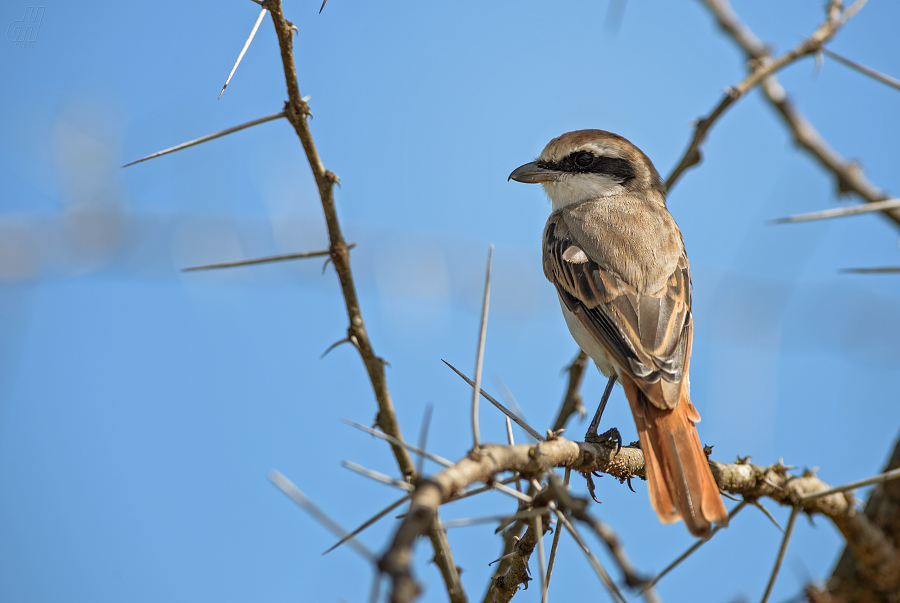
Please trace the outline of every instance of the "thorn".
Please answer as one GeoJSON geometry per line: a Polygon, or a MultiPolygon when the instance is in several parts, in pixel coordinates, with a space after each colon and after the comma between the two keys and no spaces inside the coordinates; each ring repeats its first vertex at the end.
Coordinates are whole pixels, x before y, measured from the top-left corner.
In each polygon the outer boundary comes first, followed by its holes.
{"type": "Polygon", "coordinates": [[[250,127],[280,118],[285,117],[286,113],[284,111],[277,113],[226,129],[213,134],[189,141],[152,154],[122,166],[122,168],[128,167],[132,165],[194,146],[250,127]]]}
{"type": "Polygon", "coordinates": [[[320,357],[320,360],[325,358],[332,350],[341,345],[347,343],[351,343],[350,337],[347,337],[336,342],[330,346],[324,351],[320,357]]]}
{"type": "Polygon", "coordinates": [[[241,50],[237,59],[232,68],[218,97],[220,99],[222,95],[227,87],[243,57],[250,45],[267,11],[266,7],[263,7],[260,12],[250,34],[241,50]]]}

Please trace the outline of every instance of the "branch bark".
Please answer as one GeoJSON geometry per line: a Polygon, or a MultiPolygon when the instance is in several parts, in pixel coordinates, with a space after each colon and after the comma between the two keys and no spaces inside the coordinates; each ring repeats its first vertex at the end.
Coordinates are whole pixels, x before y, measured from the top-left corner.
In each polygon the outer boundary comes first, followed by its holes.
{"type": "MultiPolygon", "coordinates": [[[[852,547],[848,542],[825,588],[830,600],[834,603],[886,603],[900,601],[900,588],[897,583],[897,576],[883,576],[885,568],[878,560],[885,556],[879,553],[879,544],[883,545],[883,541],[875,539],[871,548],[852,547]],[[883,589],[878,586],[889,586],[893,585],[893,589],[883,589]]],[[[880,530],[886,541],[890,543],[895,550],[900,549],[900,481],[896,480],[878,485],[873,489],[865,506],[865,517],[880,530]]],[[[898,438],[891,456],[884,469],[885,472],[900,467],[900,438],[898,438]]],[[[816,590],[816,594],[822,595],[822,591],[816,590]]],[[[813,594],[810,600],[817,600],[813,594]]]]}
{"type": "MultiPolygon", "coordinates": [[[[766,99],[776,110],[791,131],[797,144],[810,153],[822,166],[836,177],[839,191],[843,193],[854,193],[868,204],[889,199],[890,195],[880,189],[865,177],[860,166],[856,163],[845,159],[830,146],[796,107],[774,75],[770,75],[763,80],[761,87],[766,99]]],[[[752,63],[761,63],[771,59],[768,48],[739,18],[726,0],[702,0],[714,17],[721,29],[735,41],[752,63]]],[[[900,208],[882,212],[895,226],[900,226],[900,208]]]]}
{"type": "MultiPolygon", "coordinates": [[[[431,478],[420,482],[413,494],[410,510],[397,530],[390,546],[379,562],[379,567],[392,578],[391,602],[408,603],[419,593],[410,565],[412,546],[419,535],[427,532],[441,504],[449,501],[454,494],[475,483],[491,483],[501,472],[515,471],[527,478],[540,476],[556,467],[566,467],[579,472],[602,472],[623,480],[635,477],[644,478],[644,456],[639,448],[625,446],[616,454],[615,449],[602,445],[572,441],[560,437],[530,445],[506,446],[487,444],[431,478]]],[[[884,533],[864,514],[857,511],[850,493],[838,493],[803,501],[804,496],[831,488],[811,472],[794,477],[782,463],[767,468],[745,462],[726,464],[710,461],[710,467],[720,489],[752,500],[767,497],[781,504],[796,507],[808,514],[818,513],[830,519],[844,536],[850,549],[865,559],[869,571],[865,576],[880,590],[900,589],[900,553],[884,533]]]]}
{"type": "MultiPolygon", "coordinates": [[[[278,40],[289,100],[285,104],[285,116],[294,128],[303,147],[317,186],[327,226],[331,259],[339,279],[349,320],[348,338],[354,342],[364,362],[379,408],[375,421],[383,432],[399,440],[403,440],[386,381],[383,359],[376,355],[370,342],[360,308],[351,269],[348,245],[344,239],[335,208],[333,189],[340,179],[332,172],[325,169],[314,142],[307,119],[310,113],[308,105],[300,95],[293,53],[293,26],[284,16],[280,0],[265,0],[261,5],[270,11],[278,40]]],[[[452,603],[466,603],[466,598],[445,532],[439,526],[436,510],[429,524],[418,532],[428,534],[435,551],[435,562],[439,567],[452,603]]],[[[416,481],[417,474],[413,460],[405,448],[397,444],[390,443],[400,470],[408,481],[416,481]]]]}
{"type": "MultiPolygon", "coordinates": [[[[352,274],[348,246],[343,237],[335,208],[333,190],[339,179],[335,174],[324,167],[311,134],[307,119],[310,112],[307,103],[300,97],[292,44],[293,26],[284,16],[280,0],[267,0],[262,6],[270,11],[279,43],[288,96],[285,106],[286,117],[293,127],[303,147],[318,188],[329,237],[331,258],[339,279],[349,320],[348,337],[355,342],[370,378],[379,409],[375,422],[386,433],[402,441],[402,436],[386,381],[384,370],[384,360],[376,355],[369,339],[362,316],[352,274]]],[[[415,476],[415,466],[409,453],[401,446],[392,444],[393,452],[403,475],[409,480],[415,476]]]]}
{"type": "MultiPolygon", "coordinates": [[[[698,120],[692,139],[680,162],[666,180],[666,188],[670,190],[684,172],[700,162],[702,158],[700,148],[704,142],[712,125],[721,117],[730,106],[775,72],[801,58],[817,52],[825,42],[829,41],[846,21],[854,14],[865,0],[859,0],[845,11],[840,11],[840,3],[832,2],[829,7],[825,21],[817,27],[810,37],[793,49],[774,59],[769,55],[768,51],[753,58],[753,68],[746,78],[734,87],[730,87],[720,102],[709,115],[698,120]]],[[[725,5],[724,0],[703,0],[708,5],[725,5]]]]}

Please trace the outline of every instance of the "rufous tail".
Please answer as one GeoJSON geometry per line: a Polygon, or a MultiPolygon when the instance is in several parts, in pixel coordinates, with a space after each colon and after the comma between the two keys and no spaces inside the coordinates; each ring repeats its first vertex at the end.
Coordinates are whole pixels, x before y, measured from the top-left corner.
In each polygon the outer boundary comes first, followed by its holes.
{"type": "Polygon", "coordinates": [[[661,522],[668,524],[682,518],[693,535],[703,538],[710,536],[711,523],[727,525],[728,515],[704,453],[695,426],[700,418],[684,387],[678,404],[671,410],[661,409],[652,404],[634,381],[626,378],[621,381],[632,410],[644,455],[650,501],[661,522]]]}

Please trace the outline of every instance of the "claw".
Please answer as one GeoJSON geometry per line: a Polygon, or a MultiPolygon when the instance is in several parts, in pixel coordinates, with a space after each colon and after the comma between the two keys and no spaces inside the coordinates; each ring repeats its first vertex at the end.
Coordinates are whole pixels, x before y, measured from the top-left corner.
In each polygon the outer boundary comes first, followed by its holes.
{"type": "Polygon", "coordinates": [[[591,443],[595,443],[604,445],[610,447],[615,443],[615,452],[613,456],[616,456],[621,451],[622,445],[622,438],[617,428],[613,427],[602,434],[595,436],[596,439],[590,438],[591,443]]]}
{"type": "Polygon", "coordinates": [[[592,478],[590,473],[583,473],[584,477],[586,478],[587,484],[591,498],[598,504],[602,504],[600,500],[596,497],[595,492],[595,486],[592,478]]]}

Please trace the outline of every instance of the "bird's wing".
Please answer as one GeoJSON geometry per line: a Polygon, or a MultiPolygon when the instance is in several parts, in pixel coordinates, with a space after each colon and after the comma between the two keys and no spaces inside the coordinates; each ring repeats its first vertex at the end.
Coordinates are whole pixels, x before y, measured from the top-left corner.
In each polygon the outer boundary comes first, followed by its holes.
{"type": "Polygon", "coordinates": [[[652,404],[662,409],[674,408],[678,402],[689,359],[692,330],[689,265],[683,252],[674,271],[658,291],[643,294],[596,258],[590,257],[575,238],[559,213],[553,213],[544,232],[543,263],[545,275],[556,287],[562,301],[621,367],[631,375],[652,404]]]}

